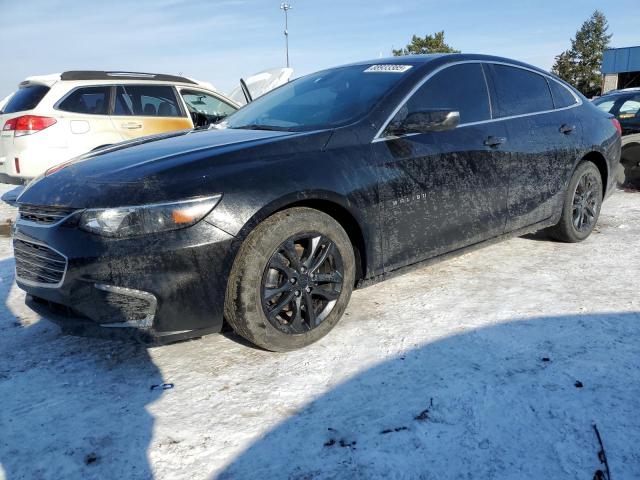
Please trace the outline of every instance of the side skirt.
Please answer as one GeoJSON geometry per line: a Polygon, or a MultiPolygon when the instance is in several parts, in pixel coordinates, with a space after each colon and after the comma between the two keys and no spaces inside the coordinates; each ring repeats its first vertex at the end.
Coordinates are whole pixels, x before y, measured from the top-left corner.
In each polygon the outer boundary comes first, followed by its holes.
{"type": "Polygon", "coordinates": [[[428,266],[453,258],[496,244],[508,239],[521,236],[535,232],[554,225],[560,220],[557,215],[532,225],[473,244],[450,252],[426,259],[370,278],[359,280],[355,287],[358,289],[364,288],[379,283],[383,281],[409,272],[414,270],[428,266]]]}

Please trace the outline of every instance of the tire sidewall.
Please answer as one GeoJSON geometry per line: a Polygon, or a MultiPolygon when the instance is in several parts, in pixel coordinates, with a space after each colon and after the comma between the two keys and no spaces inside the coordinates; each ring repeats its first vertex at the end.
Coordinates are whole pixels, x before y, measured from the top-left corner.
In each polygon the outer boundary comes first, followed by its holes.
{"type": "Polygon", "coordinates": [[[325,213],[309,208],[297,207],[276,213],[261,223],[246,239],[236,257],[228,285],[225,306],[228,321],[238,333],[260,347],[274,351],[286,351],[304,347],[324,337],[339,321],[349,301],[355,280],[355,260],[352,245],[347,234],[337,221],[325,213]],[[279,246],[292,236],[300,235],[316,231],[331,239],[341,255],[344,269],[342,291],[329,315],[314,329],[302,334],[286,334],[270,323],[263,310],[261,298],[262,278],[268,262],[279,246]]]}

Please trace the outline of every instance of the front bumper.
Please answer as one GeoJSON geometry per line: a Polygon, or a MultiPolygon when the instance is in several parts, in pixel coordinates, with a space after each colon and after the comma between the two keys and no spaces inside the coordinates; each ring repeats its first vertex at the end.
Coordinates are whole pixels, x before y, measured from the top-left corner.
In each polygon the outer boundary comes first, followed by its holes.
{"type": "Polygon", "coordinates": [[[189,228],[158,234],[122,239],[105,238],[82,231],[64,221],[62,225],[45,226],[17,221],[13,244],[24,246],[24,242],[47,247],[66,259],[65,271],[60,281],[45,284],[25,275],[18,251],[16,277],[17,285],[28,293],[27,303],[37,312],[61,325],[67,332],[92,334],[100,330],[109,337],[116,330],[133,332],[137,337],[152,338],[187,338],[221,330],[223,322],[223,308],[227,279],[231,264],[231,250],[234,237],[203,221],[189,228]]]}

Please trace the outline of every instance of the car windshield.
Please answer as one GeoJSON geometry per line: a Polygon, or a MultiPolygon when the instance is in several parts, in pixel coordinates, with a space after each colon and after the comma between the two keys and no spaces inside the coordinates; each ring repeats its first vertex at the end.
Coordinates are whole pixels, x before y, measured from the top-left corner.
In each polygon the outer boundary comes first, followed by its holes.
{"type": "Polygon", "coordinates": [[[355,65],[327,70],[306,76],[285,85],[257,99],[226,119],[223,125],[229,128],[243,128],[299,131],[334,127],[349,124],[359,119],[369,112],[373,107],[404,75],[411,67],[407,66],[389,66],[395,69],[382,68],[388,66],[355,65]]]}

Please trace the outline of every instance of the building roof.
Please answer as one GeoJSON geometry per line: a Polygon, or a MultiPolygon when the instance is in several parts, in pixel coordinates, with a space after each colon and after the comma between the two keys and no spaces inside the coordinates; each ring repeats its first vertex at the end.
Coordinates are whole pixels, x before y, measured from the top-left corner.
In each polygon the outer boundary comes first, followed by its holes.
{"type": "Polygon", "coordinates": [[[640,46],[635,46],[633,47],[628,47],[605,50],[604,52],[601,72],[604,74],[611,74],[627,72],[635,72],[640,71],[640,46]]]}

